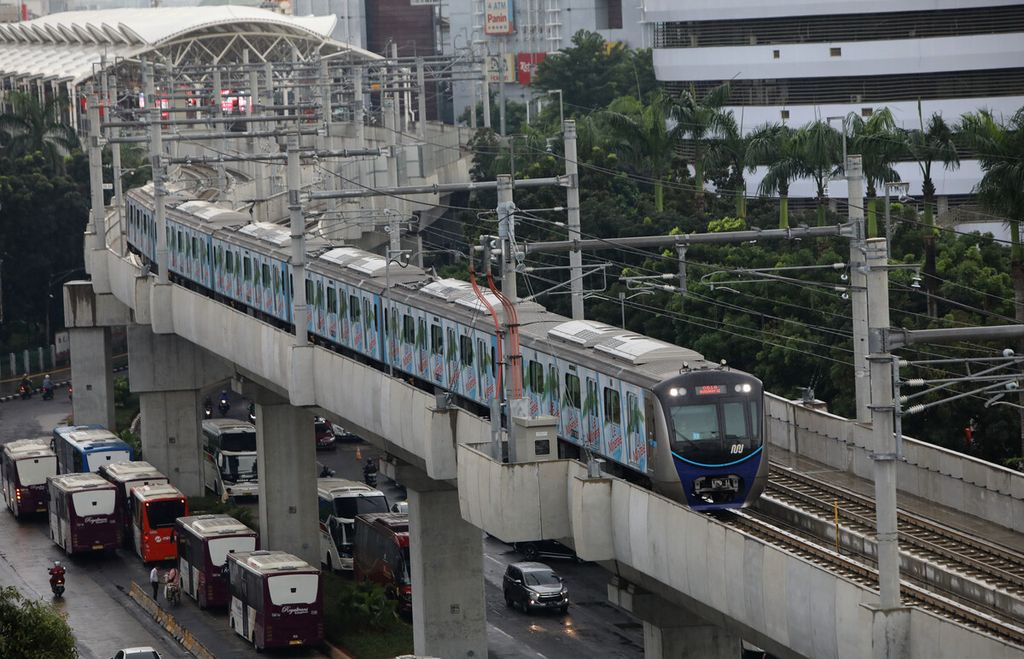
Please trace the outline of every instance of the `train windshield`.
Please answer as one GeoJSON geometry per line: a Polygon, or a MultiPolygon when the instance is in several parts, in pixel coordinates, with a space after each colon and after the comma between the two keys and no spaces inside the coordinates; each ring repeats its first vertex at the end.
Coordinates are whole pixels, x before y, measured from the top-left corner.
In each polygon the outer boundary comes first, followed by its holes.
{"type": "Polygon", "coordinates": [[[761,444],[761,420],[759,403],[751,400],[738,400],[675,405],[669,408],[671,441],[672,450],[680,457],[697,462],[712,464],[732,462],[748,455],[761,444]]]}

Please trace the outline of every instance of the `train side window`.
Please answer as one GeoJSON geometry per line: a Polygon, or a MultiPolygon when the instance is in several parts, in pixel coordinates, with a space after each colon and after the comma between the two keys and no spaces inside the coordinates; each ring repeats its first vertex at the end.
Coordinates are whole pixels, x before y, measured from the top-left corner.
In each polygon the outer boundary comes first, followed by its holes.
{"type": "Polygon", "coordinates": [[[273,287],[275,291],[280,292],[281,288],[281,277],[279,272],[276,267],[272,270],[273,280],[273,287]]]}
{"type": "Polygon", "coordinates": [[[247,256],[243,258],[243,274],[245,282],[250,282],[252,278],[252,267],[250,258],[247,256]]]}
{"type": "Polygon", "coordinates": [[[759,410],[759,406],[757,402],[753,401],[748,401],[751,433],[750,436],[754,438],[759,438],[761,434],[761,425],[762,419],[759,410]]]}
{"type": "Polygon", "coordinates": [[[178,229],[177,233],[176,238],[177,249],[179,253],[183,253],[185,248],[184,245],[184,241],[182,231],[178,229]]]}
{"type": "Polygon", "coordinates": [[[617,425],[621,425],[621,402],[620,393],[614,389],[605,387],[603,397],[605,422],[617,425]]]}
{"type": "Polygon", "coordinates": [[[573,408],[579,410],[581,406],[580,401],[580,382],[579,377],[570,373],[565,375],[565,401],[573,408]]]}
{"type": "Polygon", "coordinates": [[[268,264],[263,264],[261,270],[262,268],[262,279],[264,286],[270,286],[271,282],[270,268],[268,264]]]}
{"type": "Polygon", "coordinates": [[[225,269],[226,273],[230,274],[234,274],[234,269],[233,254],[229,249],[224,256],[225,269]]]}
{"type": "Polygon", "coordinates": [[[313,287],[313,282],[307,278],[305,281],[305,300],[306,304],[310,304],[314,300],[313,287]]]}
{"type": "Polygon", "coordinates": [[[332,314],[337,314],[337,294],[336,289],[332,287],[328,287],[327,292],[327,304],[328,312],[332,314]]]}
{"type": "Polygon", "coordinates": [[[550,399],[554,401],[559,401],[559,384],[558,371],[556,366],[550,364],[549,369],[549,374],[548,376],[553,388],[550,399]]]}
{"type": "Polygon", "coordinates": [[[294,299],[294,281],[293,277],[290,273],[289,276],[289,297],[293,299],[294,299]]]}
{"type": "Polygon", "coordinates": [[[254,258],[253,265],[253,282],[256,287],[259,287],[261,284],[261,271],[258,263],[254,258]]]}
{"type": "Polygon", "coordinates": [[[544,376],[542,364],[533,360],[530,360],[528,366],[528,384],[530,389],[535,393],[539,394],[543,393],[544,387],[544,376]]]}
{"type": "Polygon", "coordinates": [[[316,292],[315,305],[318,309],[323,310],[324,308],[324,290],[322,282],[318,281],[316,284],[316,292]]]}
{"type": "Polygon", "coordinates": [[[435,355],[443,355],[443,337],[441,327],[439,324],[432,324],[430,329],[431,353],[435,355]]]}
{"type": "Polygon", "coordinates": [[[463,366],[472,367],[474,356],[472,341],[471,337],[463,335],[459,337],[461,361],[463,366]]]}
{"type": "Polygon", "coordinates": [[[354,295],[349,296],[349,304],[350,320],[353,322],[360,322],[361,316],[361,312],[358,298],[354,295]]]}
{"type": "Polygon", "coordinates": [[[490,351],[491,355],[491,365],[490,369],[491,371],[491,375],[493,378],[496,374],[497,363],[496,362],[496,352],[494,347],[492,346],[490,351]]]}
{"type": "Polygon", "coordinates": [[[402,339],[404,343],[411,344],[415,344],[415,329],[416,325],[412,316],[408,314],[404,314],[402,320],[403,324],[402,331],[402,339]]]}
{"type": "Polygon", "coordinates": [[[422,318],[417,319],[417,337],[416,335],[418,349],[425,351],[427,348],[427,336],[426,321],[422,318]]]}
{"type": "Polygon", "coordinates": [[[447,328],[447,342],[448,348],[447,357],[449,362],[455,362],[458,358],[457,350],[458,348],[458,344],[456,338],[455,330],[451,328],[447,328]]]}
{"type": "Polygon", "coordinates": [[[487,355],[485,351],[485,345],[483,339],[477,339],[476,344],[476,352],[483,356],[477,361],[478,371],[482,376],[485,372],[486,368],[486,359],[487,355]]]}
{"type": "Polygon", "coordinates": [[[193,257],[199,256],[199,251],[198,246],[199,244],[197,238],[193,236],[191,240],[191,253],[193,257]]]}

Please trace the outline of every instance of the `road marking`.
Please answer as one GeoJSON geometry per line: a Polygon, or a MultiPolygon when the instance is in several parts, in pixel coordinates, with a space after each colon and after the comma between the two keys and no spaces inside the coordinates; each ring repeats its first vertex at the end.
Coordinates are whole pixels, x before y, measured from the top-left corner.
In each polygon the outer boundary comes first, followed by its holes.
{"type": "MultiPolygon", "coordinates": [[[[518,640],[514,637],[495,625],[489,623],[488,627],[502,635],[508,639],[518,644],[522,645],[522,642],[518,640]]],[[[547,659],[546,655],[541,654],[541,653],[534,650],[534,654],[541,659],[547,659]]]]}

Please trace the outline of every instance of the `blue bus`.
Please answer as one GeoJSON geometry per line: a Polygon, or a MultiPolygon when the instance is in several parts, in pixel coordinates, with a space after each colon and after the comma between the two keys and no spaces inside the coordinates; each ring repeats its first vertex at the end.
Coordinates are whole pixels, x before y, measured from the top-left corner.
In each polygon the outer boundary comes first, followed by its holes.
{"type": "Polygon", "coordinates": [[[108,430],[99,425],[79,425],[77,426],[58,426],[53,431],[52,447],[57,456],[58,470],[60,474],[84,472],[97,472],[102,465],[134,460],[133,448],[108,430]]]}

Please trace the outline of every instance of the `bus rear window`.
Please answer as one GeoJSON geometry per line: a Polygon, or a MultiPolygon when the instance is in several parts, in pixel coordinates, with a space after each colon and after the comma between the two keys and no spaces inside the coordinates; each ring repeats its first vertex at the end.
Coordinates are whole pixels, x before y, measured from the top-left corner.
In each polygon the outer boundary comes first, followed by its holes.
{"type": "Polygon", "coordinates": [[[257,450],[256,441],[256,435],[254,431],[236,432],[226,433],[221,436],[221,450],[235,452],[248,452],[257,450]]]}
{"type": "Polygon", "coordinates": [[[253,551],[256,547],[256,540],[255,536],[243,537],[215,538],[208,541],[208,548],[211,564],[215,566],[223,566],[227,561],[227,556],[229,553],[253,551]]]}
{"type": "Polygon", "coordinates": [[[72,494],[72,500],[76,516],[81,517],[96,515],[110,515],[114,513],[115,507],[115,492],[112,490],[101,490],[99,491],[91,491],[77,492],[72,494]]]}
{"type": "Polygon", "coordinates": [[[51,476],[56,474],[56,456],[50,456],[46,457],[21,459],[16,462],[17,467],[18,479],[22,486],[27,486],[45,484],[47,476],[51,476]]]}
{"type": "Polygon", "coordinates": [[[316,602],[319,578],[317,574],[291,574],[271,576],[267,579],[268,588],[271,602],[274,606],[279,606],[291,604],[311,604],[316,602]]]}
{"type": "Polygon", "coordinates": [[[174,527],[177,518],[185,515],[185,506],[182,500],[175,499],[173,500],[158,500],[146,502],[146,512],[149,525],[150,528],[169,528],[174,527]]]}

